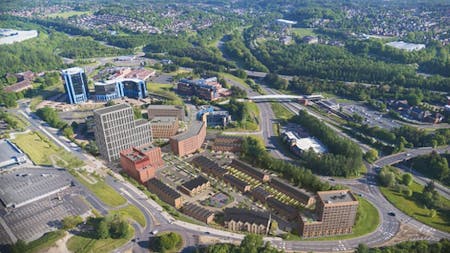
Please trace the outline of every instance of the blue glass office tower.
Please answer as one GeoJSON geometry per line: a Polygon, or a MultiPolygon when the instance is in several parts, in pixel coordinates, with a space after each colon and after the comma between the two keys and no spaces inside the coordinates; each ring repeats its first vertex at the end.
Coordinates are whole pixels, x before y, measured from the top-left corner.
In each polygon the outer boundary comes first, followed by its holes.
{"type": "Polygon", "coordinates": [[[73,104],[77,104],[86,102],[88,100],[89,96],[88,84],[86,75],[83,69],[78,67],[62,70],[62,77],[64,81],[64,87],[67,95],[67,99],[68,103],[73,104]]]}
{"type": "Polygon", "coordinates": [[[147,91],[145,81],[138,79],[132,78],[134,79],[118,79],[110,80],[103,82],[99,82],[95,83],[95,100],[99,101],[103,101],[105,102],[114,99],[121,98],[125,96],[129,98],[140,99],[147,97],[147,91]]]}

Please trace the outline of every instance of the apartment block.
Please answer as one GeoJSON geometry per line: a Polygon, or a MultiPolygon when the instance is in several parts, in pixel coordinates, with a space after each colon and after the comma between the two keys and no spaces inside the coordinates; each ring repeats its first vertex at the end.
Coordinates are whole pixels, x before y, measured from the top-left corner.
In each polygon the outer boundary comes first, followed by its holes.
{"type": "Polygon", "coordinates": [[[163,201],[169,204],[178,209],[182,207],[183,203],[181,202],[183,201],[180,193],[177,191],[168,186],[161,181],[155,178],[151,178],[147,183],[147,187],[149,191],[155,194],[163,201]]]}
{"type": "Polygon", "coordinates": [[[179,122],[177,117],[156,116],[158,117],[153,117],[150,121],[152,132],[152,137],[155,139],[167,139],[177,134],[178,128],[179,130],[179,122]]]}
{"type": "Polygon", "coordinates": [[[229,165],[239,171],[244,173],[262,182],[266,182],[270,180],[270,178],[269,174],[267,174],[258,169],[254,168],[250,165],[239,160],[235,159],[233,159],[231,164],[229,165]]]}
{"type": "Polygon", "coordinates": [[[210,224],[214,219],[215,213],[207,209],[193,203],[187,203],[183,206],[182,211],[183,213],[195,219],[205,223],[210,224]]]}
{"type": "Polygon", "coordinates": [[[230,136],[225,136],[221,135],[223,136],[218,136],[216,137],[212,146],[212,150],[214,151],[231,152],[240,152],[241,150],[242,141],[243,141],[242,137],[230,136]]]}
{"type": "Polygon", "coordinates": [[[149,105],[147,109],[148,113],[148,119],[152,119],[156,117],[176,117],[180,120],[184,120],[185,116],[185,114],[184,110],[182,106],[168,105],[149,105]]]}
{"type": "Polygon", "coordinates": [[[224,182],[228,184],[234,188],[244,193],[250,191],[251,189],[251,188],[250,184],[249,184],[234,176],[229,174],[225,174],[223,178],[224,182]]]}
{"type": "Polygon", "coordinates": [[[142,184],[146,182],[150,179],[155,177],[156,170],[163,166],[164,164],[162,157],[161,149],[159,147],[155,147],[149,144],[142,146],[138,147],[134,147],[120,152],[120,163],[123,170],[129,175],[136,180],[142,184]]]}
{"type": "Polygon", "coordinates": [[[210,187],[210,183],[207,179],[202,176],[199,176],[182,184],[179,188],[179,190],[186,194],[190,196],[194,196],[207,189],[210,187]]]}
{"type": "Polygon", "coordinates": [[[263,212],[254,211],[240,208],[226,208],[224,211],[224,226],[232,231],[243,231],[251,233],[266,235],[270,227],[271,221],[271,217],[269,213],[263,212]]]}
{"type": "Polygon", "coordinates": [[[348,190],[338,190],[334,191],[323,191],[317,192],[318,198],[316,205],[316,219],[303,215],[301,217],[299,223],[299,232],[302,237],[311,237],[328,236],[346,234],[352,233],[352,228],[355,222],[358,205],[359,203],[352,193],[348,190]]]}
{"type": "Polygon", "coordinates": [[[278,178],[271,178],[270,182],[270,186],[277,190],[294,199],[306,206],[309,206],[315,203],[315,201],[314,194],[310,192],[298,188],[293,186],[286,182],[278,178]]]}
{"type": "Polygon", "coordinates": [[[120,158],[120,152],[127,149],[144,145],[152,142],[150,122],[143,119],[138,120],[134,120],[133,108],[127,104],[119,104],[95,110],[94,111],[94,117],[95,127],[94,129],[95,137],[101,156],[108,161],[113,161],[120,158]]]}
{"type": "Polygon", "coordinates": [[[170,143],[172,151],[177,155],[181,157],[187,155],[191,154],[195,152],[200,149],[205,139],[206,135],[206,123],[204,122],[194,121],[186,132],[172,137],[170,139],[170,143]]]}
{"type": "Polygon", "coordinates": [[[195,166],[201,169],[202,172],[214,177],[222,179],[225,174],[228,173],[228,170],[220,166],[215,162],[208,158],[204,156],[196,156],[190,163],[195,166]]]}

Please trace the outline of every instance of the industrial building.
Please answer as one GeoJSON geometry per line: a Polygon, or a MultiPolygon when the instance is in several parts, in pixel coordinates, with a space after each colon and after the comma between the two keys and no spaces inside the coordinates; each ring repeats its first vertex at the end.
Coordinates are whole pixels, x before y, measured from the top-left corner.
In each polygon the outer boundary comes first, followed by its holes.
{"type": "Polygon", "coordinates": [[[179,122],[177,117],[165,116],[156,116],[158,117],[153,117],[150,121],[150,123],[152,131],[152,135],[154,139],[167,139],[177,134],[179,127],[179,122]]]}
{"type": "Polygon", "coordinates": [[[74,67],[68,69],[62,70],[61,74],[64,81],[64,85],[65,91],[67,95],[67,102],[71,104],[78,104],[83,103],[87,101],[89,97],[88,83],[86,75],[83,69],[79,67],[74,67]]]}
{"type": "Polygon", "coordinates": [[[146,182],[150,179],[155,177],[155,171],[164,165],[162,157],[161,149],[159,147],[155,147],[149,144],[142,146],[138,147],[134,147],[120,152],[120,163],[123,170],[129,175],[136,180],[142,184],[146,182]]]}
{"type": "Polygon", "coordinates": [[[205,139],[206,135],[206,123],[204,122],[194,121],[186,132],[172,137],[170,139],[170,143],[172,151],[177,155],[181,157],[187,155],[191,154],[195,152],[200,149],[205,139]]]}
{"type": "Polygon", "coordinates": [[[355,222],[358,205],[359,204],[357,200],[349,190],[337,190],[333,191],[323,191],[317,192],[318,198],[316,204],[316,212],[315,216],[309,217],[303,214],[300,218],[299,225],[299,234],[304,237],[314,237],[340,235],[352,233],[352,228],[355,222]]]}
{"type": "Polygon", "coordinates": [[[6,139],[1,139],[0,142],[0,169],[13,165],[18,165],[26,162],[26,156],[18,147],[8,140],[6,139]]]}
{"type": "Polygon", "coordinates": [[[155,178],[151,178],[147,183],[147,187],[149,191],[157,195],[159,199],[169,204],[178,209],[182,207],[183,203],[181,202],[183,201],[180,193],[177,191],[168,186],[161,181],[155,178]]]}
{"type": "Polygon", "coordinates": [[[95,137],[101,156],[107,161],[111,161],[119,159],[121,151],[132,147],[141,146],[152,142],[150,122],[143,119],[138,120],[134,120],[133,108],[127,104],[119,104],[95,110],[94,109],[95,137]]]}
{"type": "Polygon", "coordinates": [[[147,109],[148,113],[148,119],[152,119],[156,117],[176,117],[180,120],[184,120],[185,116],[185,114],[184,110],[182,106],[170,105],[149,105],[147,109]]]}
{"type": "Polygon", "coordinates": [[[327,150],[323,144],[317,139],[314,137],[308,137],[302,138],[300,137],[295,133],[291,131],[285,131],[287,132],[283,132],[281,136],[283,141],[287,143],[289,146],[291,151],[295,154],[300,156],[303,152],[305,152],[309,150],[313,150],[316,153],[321,154],[327,152],[327,150]]]}

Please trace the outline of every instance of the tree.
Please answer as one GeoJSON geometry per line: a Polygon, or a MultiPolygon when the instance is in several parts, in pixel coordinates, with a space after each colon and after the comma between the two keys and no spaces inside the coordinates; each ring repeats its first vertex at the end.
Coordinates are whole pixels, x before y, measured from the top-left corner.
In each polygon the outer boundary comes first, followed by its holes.
{"type": "Polygon", "coordinates": [[[429,213],[429,217],[433,218],[437,215],[437,211],[435,209],[431,209],[429,213]]]}
{"type": "Polygon", "coordinates": [[[382,185],[386,187],[392,187],[395,183],[396,182],[395,175],[393,172],[386,170],[388,169],[383,168],[379,175],[379,178],[382,185]]]}
{"type": "Polygon", "coordinates": [[[407,186],[410,186],[413,181],[413,177],[410,173],[406,173],[402,175],[402,183],[407,186]]]}
{"type": "Polygon", "coordinates": [[[246,253],[257,253],[259,248],[263,246],[263,239],[261,235],[251,234],[245,236],[240,245],[241,249],[241,251],[239,252],[246,253]]]}
{"type": "Polygon", "coordinates": [[[14,253],[19,253],[26,252],[27,248],[27,243],[24,241],[20,239],[15,242],[17,243],[14,243],[11,247],[11,252],[14,253]]]}
{"type": "Polygon", "coordinates": [[[83,219],[79,216],[66,216],[62,221],[62,228],[67,230],[72,229],[83,221],[83,219]]]}
{"type": "Polygon", "coordinates": [[[73,129],[70,125],[66,125],[63,129],[63,135],[68,138],[71,139],[73,137],[74,133],[73,129]]]}
{"type": "Polygon", "coordinates": [[[356,253],[369,253],[369,247],[365,244],[359,244],[356,250],[356,253]]]}
{"type": "Polygon", "coordinates": [[[110,236],[108,223],[107,222],[105,218],[102,218],[98,224],[97,231],[97,238],[101,239],[105,239],[109,237],[110,236]]]}
{"type": "Polygon", "coordinates": [[[136,106],[133,106],[134,119],[141,119],[142,117],[142,113],[140,108],[136,106]]]}
{"type": "Polygon", "coordinates": [[[275,233],[278,229],[278,222],[276,220],[272,219],[270,227],[270,232],[271,234],[275,234],[275,233]]]}
{"type": "Polygon", "coordinates": [[[377,158],[378,160],[378,151],[374,149],[371,149],[369,150],[365,153],[364,158],[369,162],[374,162],[377,158]]]}

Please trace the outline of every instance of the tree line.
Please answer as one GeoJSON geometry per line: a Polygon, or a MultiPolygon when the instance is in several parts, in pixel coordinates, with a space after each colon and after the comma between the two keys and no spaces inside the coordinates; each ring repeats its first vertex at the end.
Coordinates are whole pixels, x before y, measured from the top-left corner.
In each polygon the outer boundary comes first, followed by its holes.
{"type": "Polygon", "coordinates": [[[406,163],[414,169],[414,170],[418,171],[423,174],[430,178],[437,180],[443,183],[448,186],[450,186],[450,170],[448,162],[450,155],[448,154],[439,154],[435,151],[433,151],[429,154],[423,155],[415,157],[406,163]]]}
{"type": "Polygon", "coordinates": [[[445,253],[450,252],[450,240],[446,239],[442,239],[438,242],[422,241],[409,241],[400,243],[395,245],[376,248],[369,248],[366,244],[361,244],[356,248],[356,253],[445,253]]]}

